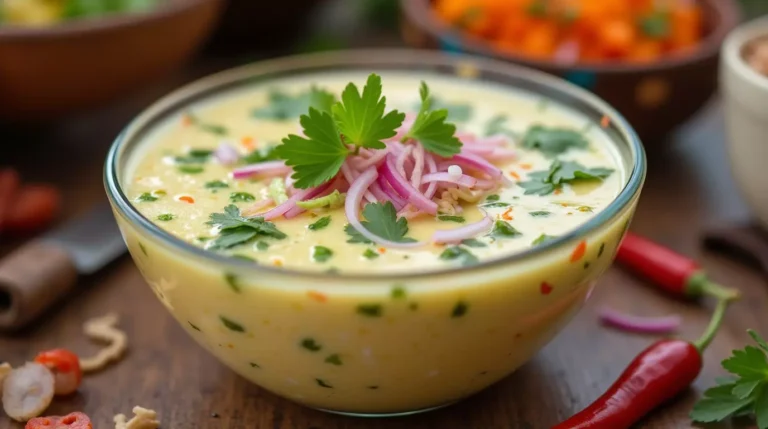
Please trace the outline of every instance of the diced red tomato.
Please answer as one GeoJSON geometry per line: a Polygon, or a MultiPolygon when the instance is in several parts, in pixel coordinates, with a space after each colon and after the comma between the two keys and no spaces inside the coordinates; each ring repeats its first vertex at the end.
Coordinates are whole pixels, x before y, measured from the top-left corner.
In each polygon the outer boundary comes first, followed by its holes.
{"type": "Polygon", "coordinates": [[[50,369],[54,375],[55,381],[55,395],[66,395],[74,393],[80,385],[82,380],[82,373],[78,356],[66,349],[56,349],[39,353],[35,359],[35,362],[44,365],[50,369]]]}
{"type": "Polygon", "coordinates": [[[64,416],[54,416],[33,418],[27,422],[25,429],[93,429],[92,422],[88,416],[80,412],[74,412],[64,416]]]}

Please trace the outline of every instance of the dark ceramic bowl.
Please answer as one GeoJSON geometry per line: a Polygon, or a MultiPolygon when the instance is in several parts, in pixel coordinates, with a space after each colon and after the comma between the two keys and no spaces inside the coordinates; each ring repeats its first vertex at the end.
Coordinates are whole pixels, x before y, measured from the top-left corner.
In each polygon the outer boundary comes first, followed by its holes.
{"type": "Polygon", "coordinates": [[[110,16],[101,18],[66,22],[46,27],[0,27],[0,120],[29,122],[53,119],[80,109],[90,108],[127,94],[183,64],[205,40],[216,23],[223,0],[170,0],[148,13],[110,16]]]}
{"type": "Polygon", "coordinates": [[[564,65],[496,51],[485,41],[451,28],[434,17],[429,0],[400,0],[403,16],[401,27],[403,37],[408,44],[420,48],[436,48],[449,51],[474,53],[505,60],[541,70],[564,78],[593,92],[619,110],[634,127],[648,148],[653,148],[655,140],[659,140],[698,111],[712,95],[717,87],[718,56],[720,47],[726,35],[739,21],[739,7],[733,0],[699,0],[704,9],[705,15],[706,36],[694,51],[676,56],[669,56],[657,62],[648,64],[609,63],[564,65]]]}

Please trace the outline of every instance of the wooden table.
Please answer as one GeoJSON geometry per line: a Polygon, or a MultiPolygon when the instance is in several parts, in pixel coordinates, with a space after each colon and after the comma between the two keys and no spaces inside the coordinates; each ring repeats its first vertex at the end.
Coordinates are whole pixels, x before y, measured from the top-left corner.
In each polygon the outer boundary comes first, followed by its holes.
{"type": "MultiPolygon", "coordinates": [[[[48,411],[57,415],[80,409],[93,417],[97,429],[110,428],[114,413],[129,413],[135,404],[158,410],[164,428],[353,429],[359,428],[520,429],[544,429],[584,407],[610,385],[628,362],[655,338],[623,334],[598,325],[594,310],[603,304],[645,315],[682,314],[686,320],[681,335],[692,340],[702,332],[709,318],[711,303],[700,305],[673,301],[653,291],[641,281],[613,267],[601,280],[592,300],[570,325],[522,369],[491,388],[447,409],[407,418],[380,420],[363,420],[337,416],[311,410],[275,396],[247,382],[222,365],[189,338],[154,297],[129,257],[123,257],[98,275],[83,280],[77,292],[34,326],[15,335],[0,337],[0,361],[23,362],[40,350],[63,346],[87,353],[96,349],[80,335],[83,320],[117,310],[130,338],[130,351],[121,362],[100,373],[86,378],[78,395],[56,401],[48,411]]],[[[647,182],[632,229],[684,253],[698,257],[715,278],[741,288],[745,297],[728,312],[726,324],[705,356],[706,365],[694,388],[672,403],[649,416],[639,428],[691,428],[687,414],[697,397],[721,375],[720,361],[749,340],[745,329],[754,328],[768,335],[768,289],[760,274],[733,261],[703,252],[700,243],[702,231],[709,222],[749,217],[728,174],[722,142],[722,127],[716,105],[686,131],[652,157],[647,182]]],[[[3,148],[0,163],[18,167],[26,178],[58,182],[66,196],[65,216],[72,216],[105,199],[101,179],[102,164],[107,148],[124,123],[152,98],[190,76],[176,77],[117,105],[83,115],[70,122],[32,131],[0,132],[3,148]]],[[[22,428],[0,416],[0,429],[22,428]]],[[[221,66],[212,63],[191,73],[196,76],[221,66]]],[[[0,253],[9,251],[14,243],[0,244],[0,253]]]]}

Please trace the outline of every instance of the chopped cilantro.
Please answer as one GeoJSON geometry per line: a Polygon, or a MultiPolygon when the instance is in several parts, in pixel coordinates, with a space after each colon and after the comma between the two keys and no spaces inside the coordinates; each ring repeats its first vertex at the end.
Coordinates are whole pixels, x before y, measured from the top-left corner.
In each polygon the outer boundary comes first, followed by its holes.
{"type": "Polygon", "coordinates": [[[454,261],[459,262],[463,266],[467,266],[477,264],[479,261],[477,257],[468,250],[462,247],[458,246],[447,247],[439,256],[439,259],[443,260],[454,261]]]}
{"type": "Polygon", "coordinates": [[[242,218],[236,205],[231,204],[226,206],[223,213],[212,213],[209,220],[206,224],[218,227],[220,230],[219,235],[209,243],[211,248],[228,248],[236,245],[245,243],[258,236],[269,236],[278,239],[282,239],[287,236],[277,229],[273,223],[265,221],[262,217],[250,218],[242,218]]]}
{"type": "Polygon", "coordinates": [[[491,194],[486,197],[486,202],[495,202],[500,200],[500,196],[496,194],[491,194]]]}
{"type": "Polygon", "coordinates": [[[246,192],[234,192],[230,194],[229,198],[230,202],[236,203],[237,202],[251,202],[255,201],[255,197],[251,194],[246,192]]]}
{"type": "Polygon", "coordinates": [[[175,164],[204,164],[209,161],[213,153],[213,150],[203,149],[190,149],[186,155],[180,156],[175,156],[173,160],[175,164]]]}
{"type": "Polygon", "coordinates": [[[457,302],[453,309],[451,313],[451,317],[456,318],[464,316],[467,313],[468,309],[468,305],[467,303],[463,301],[458,301],[460,302],[457,302]]]}
{"type": "MultiPolygon", "coordinates": [[[[473,114],[473,110],[471,105],[463,103],[448,103],[441,99],[434,96],[430,96],[430,105],[436,109],[443,109],[447,111],[447,117],[454,121],[463,122],[469,121],[473,114]]],[[[415,106],[415,109],[419,109],[422,105],[421,102],[415,106]]]]}
{"type": "Polygon", "coordinates": [[[230,273],[226,273],[224,276],[225,281],[227,284],[234,292],[239,293],[242,291],[240,284],[236,275],[230,273]]]}
{"type": "Polygon", "coordinates": [[[313,86],[308,90],[292,96],[278,89],[271,90],[269,94],[269,103],[265,106],[252,110],[252,116],[256,118],[283,121],[297,118],[311,107],[321,111],[326,111],[330,112],[331,105],[336,102],[336,97],[333,93],[317,87],[313,86]]]}
{"type": "Polygon", "coordinates": [[[533,217],[549,217],[552,213],[548,211],[533,211],[528,213],[533,217]]]}
{"type": "Polygon", "coordinates": [[[325,359],[325,363],[329,363],[330,364],[339,366],[343,365],[341,358],[339,354],[333,354],[329,356],[325,359]]]}
{"type": "Polygon", "coordinates": [[[310,230],[317,231],[315,230],[320,230],[326,227],[330,224],[331,220],[331,216],[324,216],[319,219],[313,223],[310,224],[306,227],[310,230]]]}
{"type": "Polygon", "coordinates": [[[249,256],[241,254],[232,254],[231,257],[245,261],[250,262],[254,262],[255,264],[256,260],[255,259],[249,256]]]}
{"type": "Polygon", "coordinates": [[[504,126],[507,120],[507,116],[503,114],[499,114],[490,119],[485,126],[484,136],[489,136],[502,134],[507,135],[511,137],[518,137],[518,133],[504,126]]]}
{"type": "Polygon", "coordinates": [[[464,223],[465,222],[465,218],[461,216],[445,215],[438,215],[437,218],[438,220],[443,221],[460,223],[464,223]]]}
{"type": "Polygon", "coordinates": [[[241,162],[248,164],[255,164],[264,162],[268,161],[272,161],[280,159],[277,153],[275,145],[268,145],[261,148],[254,150],[250,154],[246,155],[241,158],[241,162]]]}
{"type": "Polygon", "coordinates": [[[534,246],[536,246],[547,242],[553,240],[557,238],[556,236],[551,236],[546,234],[542,234],[534,240],[531,244],[534,246]]]}
{"type": "Polygon", "coordinates": [[[525,195],[548,195],[561,187],[565,183],[573,184],[575,182],[581,180],[602,180],[612,174],[614,170],[607,168],[598,167],[594,168],[588,168],[576,162],[555,160],[551,165],[549,170],[536,171],[529,174],[530,180],[518,183],[519,186],[525,189],[525,195]]]}
{"type": "Polygon", "coordinates": [[[265,241],[258,241],[255,245],[256,249],[260,251],[264,251],[268,249],[269,247],[269,243],[265,241]]]}
{"type": "MultiPolygon", "coordinates": [[[[384,239],[391,241],[404,243],[413,242],[416,240],[405,236],[408,232],[408,221],[404,218],[398,218],[393,204],[389,201],[385,203],[369,203],[363,209],[362,214],[367,219],[361,222],[362,226],[375,235],[384,239]]],[[[349,230],[354,230],[354,226],[348,225],[345,229],[350,237],[347,242],[364,242],[359,237],[369,243],[371,242],[360,234],[354,236],[349,230]]]]}
{"type": "Polygon", "coordinates": [[[532,125],[526,132],[523,138],[522,144],[524,148],[538,150],[542,152],[545,156],[552,157],[559,155],[571,149],[583,149],[587,148],[589,144],[582,134],[574,130],[562,128],[548,127],[541,125],[532,125]]]}
{"type": "Polygon", "coordinates": [[[191,113],[187,113],[187,117],[191,123],[201,130],[217,136],[226,136],[228,133],[228,129],[222,125],[204,122],[199,118],[191,113]]]}
{"type": "Polygon", "coordinates": [[[380,317],[382,314],[382,308],[381,304],[359,304],[356,309],[357,313],[369,317],[380,317]]]}
{"type": "Polygon", "coordinates": [[[245,328],[240,324],[224,316],[219,315],[219,317],[224,326],[230,330],[236,332],[245,332],[245,328]]]}
{"type": "Polygon", "coordinates": [[[316,381],[319,386],[325,388],[333,388],[333,386],[332,386],[324,381],[324,380],[318,378],[316,381]]]}
{"type": "Polygon", "coordinates": [[[156,219],[159,221],[169,221],[173,220],[176,216],[173,214],[169,213],[165,213],[157,216],[156,219]]]}
{"type": "Polygon", "coordinates": [[[144,192],[136,198],[137,203],[138,202],[153,202],[155,201],[159,198],[147,192],[144,192]]]}
{"type": "Polygon", "coordinates": [[[347,224],[344,229],[348,236],[347,243],[355,243],[370,244],[374,244],[373,242],[364,236],[358,231],[350,224],[347,224]]]}
{"type": "Polygon", "coordinates": [[[371,260],[380,257],[379,253],[369,248],[363,252],[362,256],[367,259],[371,260]]]}
{"type": "Polygon", "coordinates": [[[487,244],[486,244],[479,240],[472,238],[468,239],[461,240],[461,244],[467,246],[467,247],[478,248],[487,247],[487,244]]]}
{"type": "Polygon", "coordinates": [[[204,167],[203,166],[195,165],[181,165],[177,167],[178,171],[185,174],[198,174],[203,172],[204,171],[204,167]]]}
{"type": "Polygon", "coordinates": [[[420,89],[421,105],[418,115],[410,129],[403,140],[412,139],[418,140],[427,151],[434,153],[443,157],[450,157],[460,152],[462,144],[460,140],[455,137],[456,125],[445,122],[448,115],[448,110],[444,109],[430,110],[431,102],[428,86],[422,81],[420,89]]]}
{"type": "Polygon", "coordinates": [[[489,235],[495,238],[515,238],[523,235],[511,225],[507,222],[502,220],[496,220],[492,230],[489,235]]]}
{"type": "Polygon", "coordinates": [[[405,287],[400,285],[399,285],[392,287],[391,293],[391,297],[394,299],[404,299],[407,295],[407,293],[405,287]]]}
{"type": "Polygon", "coordinates": [[[204,186],[205,189],[210,189],[215,191],[215,190],[227,188],[230,186],[225,182],[221,180],[213,180],[215,181],[210,181],[205,183],[204,186]]]}
{"type": "Polygon", "coordinates": [[[479,205],[480,207],[487,208],[502,208],[507,207],[511,204],[505,202],[497,201],[498,202],[483,203],[479,205]]]}
{"type": "Polygon", "coordinates": [[[323,263],[329,260],[333,256],[333,252],[330,248],[323,246],[313,246],[312,251],[312,258],[317,262],[323,263]]]}
{"type": "Polygon", "coordinates": [[[300,346],[310,351],[315,352],[322,350],[322,346],[316,342],[313,338],[306,338],[301,341],[300,346]]]}

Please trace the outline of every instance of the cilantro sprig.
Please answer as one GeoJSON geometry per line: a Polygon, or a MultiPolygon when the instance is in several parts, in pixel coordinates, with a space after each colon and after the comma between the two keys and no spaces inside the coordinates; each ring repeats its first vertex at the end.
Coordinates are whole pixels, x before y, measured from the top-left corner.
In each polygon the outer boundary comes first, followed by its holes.
{"type": "Polygon", "coordinates": [[[759,429],[768,429],[768,344],[755,331],[749,330],[750,335],[758,346],[749,345],[742,349],[733,351],[732,356],[722,362],[722,367],[735,376],[720,381],[717,386],[711,388],[704,392],[704,397],[695,404],[690,416],[694,421],[704,423],[721,421],[731,417],[750,415],[754,415],[759,429]]]}
{"type": "Polygon", "coordinates": [[[524,189],[526,195],[547,195],[562,187],[563,184],[572,184],[579,181],[602,180],[610,176],[614,170],[601,167],[589,168],[573,161],[566,161],[554,160],[548,170],[544,170],[532,172],[528,176],[530,180],[518,183],[518,185],[524,189]]]}
{"type": "Polygon", "coordinates": [[[549,127],[537,124],[532,126],[528,129],[523,137],[522,144],[524,148],[538,150],[548,157],[554,157],[573,149],[584,149],[588,147],[589,143],[585,137],[580,132],[565,128],[549,127]]]}
{"type": "Polygon", "coordinates": [[[412,126],[403,140],[412,139],[418,140],[427,151],[434,153],[443,157],[450,157],[460,152],[462,145],[461,141],[455,137],[456,125],[445,122],[448,116],[448,110],[444,109],[430,110],[432,101],[430,96],[429,89],[425,82],[421,82],[420,90],[421,106],[419,113],[412,126]]]}
{"type": "Polygon", "coordinates": [[[212,240],[208,242],[208,248],[224,249],[236,246],[250,241],[258,236],[280,239],[287,238],[286,234],[277,229],[273,223],[266,221],[262,217],[250,218],[241,217],[239,208],[232,203],[224,208],[224,213],[214,213],[210,214],[210,219],[206,224],[219,228],[219,235],[212,240]]]}

